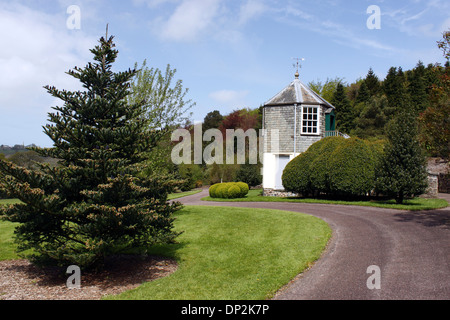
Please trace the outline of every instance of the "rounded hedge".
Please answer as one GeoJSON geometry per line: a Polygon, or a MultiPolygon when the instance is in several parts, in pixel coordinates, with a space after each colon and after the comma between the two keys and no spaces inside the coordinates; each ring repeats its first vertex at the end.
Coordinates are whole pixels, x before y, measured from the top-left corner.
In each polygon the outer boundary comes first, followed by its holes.
{"type": "Polygon", "coordinates": [[[222,198],[227,199],[240,198],[244,197],[248,194],[249,188],[247,184],[242,182],[229,182],[225,183],[220,183],[212,185],[209,189],[209,194],[211,198],[222,198]]]}
{"type": "Polygon", "coordinates": [[[375,173],[375,168],[376,162],[373,152],[374,148],[366,141],[358,138],[350,138],[344,143],[340,145],[330,154],[328,174],[329,174],[330,191],[341,194],[348,194],[357,196],[361,195],[365,195],[374,189],[375,173]]]}
{"type": "Polygon", "coordinates": [[[310,173],[310,177],[311,189],[317,192],[329,193],[330,191],[329,176],[330,166],[329,162],[333,152],[341,145],[345,143],[346,139],[342,137],[337,136],[335,137],[330,137],[323,139],[317,143],[317,148],[313,151],[315,159],[310,163],[309,169],[310,173]]]}
{"type": "Polygon", "coordinates": [[[209,189],[209,193],[210,197],[214,197],[212,196],[215,195],[216,191],[219,186],[219,184],[216,184],[212,185],[209,189]]]}
{"type": "MultiPolygon", "coordinates": [[[[304,196],[315,193],[317,189],[317,184],[321,176],[326,176],[326,169],[319,170],[314,168],[313,162],[316,162],[315,165],[323,164],[324,167],[326,163],[321,158],[326,156],[329,152],[328,150],[333,149],[337,145],[345,140],[343,137],[327,137],[315,143],[309,147],[307,151],[301,154],[288,163],[283,172],[282,181],[285,190],[288,191],[302,194],[304,196]]],[[[327,183],[323,182],[324,186],[327,183]]]]}
{"type": "Polygon", "coordinates": [[[242,197],[244,197],[248,194],[249,190],[249,185],[247,183],[241,182],[237,182],[236,184],[240,189],[240,196],[242,197]]]}
{"type": "Polygon", "coordinates": [[[335,195],[346,195],[357,196],[364,195],[370,192],[374,189],[375,169],[379,158],[380,146],[358,138],[345,139],[341,137],[327,137],[313,144],[309,149],[292,160],[285,168],[282,177],[283,185],[287,191],[298,193],[304,196],[320,194],[335,195]]]}

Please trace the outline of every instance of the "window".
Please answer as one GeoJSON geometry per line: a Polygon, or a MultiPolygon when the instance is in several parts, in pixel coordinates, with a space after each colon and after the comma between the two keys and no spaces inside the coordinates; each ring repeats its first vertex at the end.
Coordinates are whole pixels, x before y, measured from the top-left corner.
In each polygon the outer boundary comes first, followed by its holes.
{"type": "Polygon", "coordinates": [[[305,134],[319,134],[319,120],[318,107],[313,107],[305,106],[304,108],[303,106],[302,123],[302,133],[305,134]]]}

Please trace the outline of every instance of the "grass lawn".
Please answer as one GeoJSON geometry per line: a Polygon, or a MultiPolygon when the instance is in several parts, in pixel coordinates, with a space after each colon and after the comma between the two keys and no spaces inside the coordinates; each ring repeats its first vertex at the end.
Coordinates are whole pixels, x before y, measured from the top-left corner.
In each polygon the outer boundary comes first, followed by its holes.
{"type": "MultiPolygon", "coordinates": [[[[176,213],[175,229],[183,232],[177,240],[177,244],[156,247],[149,253],[175,258],[179,264],[178,270],[170,276],[151,282],[146,283],[135,289],[116,296],[110,296],[105,299],[123,299],[132,300],[137,299],[160,300],[259,300],[271,297],[275,292],[319,258],[332,234],[330,227],[322,220],[308,215],[291,212],[262,209],[188,206],[176,213]]],[[[0,220],[0,260],[16,259],[15,246],[12,240],[14,224],[0,220]]]]}
{"type": "Polygon", "coordinates": [[[260,209],[187,206],[177,214],[176,229],[184,232],[178,239],[179,244],[157,247],[152,253],[176,258],[180,264],[178,270],[170,276],[151,282],[147,282],[139,287],[116,296],[110,296],[106,299],[203,300],[243,299],[248,300],[270,298],[275,292],[319,258],[329,239],[332,231],[326,223],[312,216],[289,212],[260,209]]]}
{"type": "Polygon", "coordinates": [[[248,194],[245,198],[231,199],[222,199],[207,197],[201,199],[205,201],[230,202],[286,202],[309,203],[334,204],[345,205],[369,206],[394,209],[415,211],[436,209],[440,208],[444,208],[449,205],[447,201],[443,199],[435,199],[417,198],[405,200],[403,204],[396,204],[395,200],[381,200],[359,201],[330,200],[324,199],[302,198],[291,198],[269,197],[265,197],[261,195],[262,189],[250,190],[248,194]]]}
{"type": "Polygon", "coordinates": [[[3,260],[17,259],[19,258],[15,252],[16,245],[13,241],[13,236],[15,225],[13,223],[0,220],[0,261],[3,260]]]}
{"type": "Polygon", "coordinates": [[[198,193],[202,191],[202,189],[197,189],[193,190],[184,192],[174,193],[168,195],[168,200],[178,199],[179,198],[191,195],[198,193]]]}

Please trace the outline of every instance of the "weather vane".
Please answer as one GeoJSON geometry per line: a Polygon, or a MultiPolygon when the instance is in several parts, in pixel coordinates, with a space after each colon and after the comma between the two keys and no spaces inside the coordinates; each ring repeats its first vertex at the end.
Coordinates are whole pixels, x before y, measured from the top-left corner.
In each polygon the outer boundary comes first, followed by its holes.
{"type": "Polygon", "coordinates": [[[304,61],[306,59],[304,58],[293,58],[291,59],[296,60],[296,64],[293,64],[293,67],[296,68],[296,76],[298,79],[299,72],[299,68],[301,68],[301,66],[300,61],[304,61]]]}

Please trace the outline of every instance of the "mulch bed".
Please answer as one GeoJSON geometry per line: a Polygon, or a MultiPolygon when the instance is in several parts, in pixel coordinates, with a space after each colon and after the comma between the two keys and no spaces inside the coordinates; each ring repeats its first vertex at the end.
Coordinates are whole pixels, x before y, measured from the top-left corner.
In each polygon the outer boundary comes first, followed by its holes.
{"type": "Polygon", "coordinates": [[[32,264],[27,260],[10,260],[0,261],[0,300],[97,300],[106,295],[114,295],[137,287],[143,283],[167,276],[177,270],[177,263],[171,259],[155,256],[116,256],[106,262],[105,267],[101,272],[81,272],[81,288],[68,289],[66,283],[71,274],[65,274],[66,269],[52,267],[40,268],[32,264]]]}

